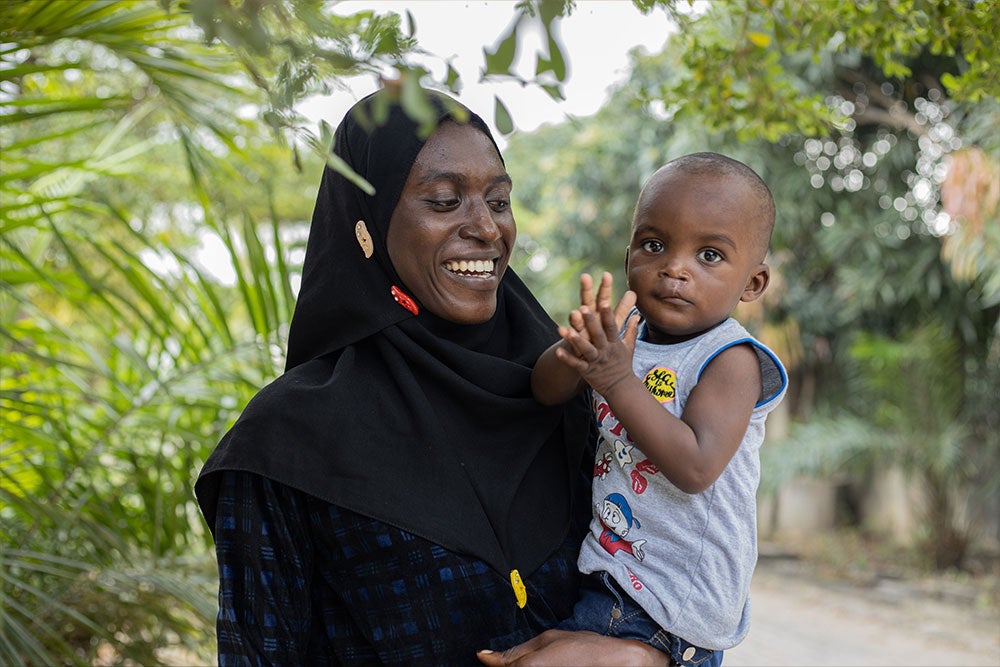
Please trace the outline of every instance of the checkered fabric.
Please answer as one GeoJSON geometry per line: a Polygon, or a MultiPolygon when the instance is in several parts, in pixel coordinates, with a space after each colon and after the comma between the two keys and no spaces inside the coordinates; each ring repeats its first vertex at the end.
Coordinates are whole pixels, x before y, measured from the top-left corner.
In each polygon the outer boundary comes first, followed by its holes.
{"type": "Polygon", "coordinates": [[[474,653],[482,648],[505,649],[546,629],[571,614],[579,581],[575,565],[580,535],[573,532],[541,568],[523,579],[528,591],[528,606],[518,610],[507,574],[493,572],[483,561],[469,558],[377,520],[338,507],[255,474],[231,471],[223,473],[216,525],[216,542],[220,577],[218,629],[219,665],[478,665],[474,653]]]}

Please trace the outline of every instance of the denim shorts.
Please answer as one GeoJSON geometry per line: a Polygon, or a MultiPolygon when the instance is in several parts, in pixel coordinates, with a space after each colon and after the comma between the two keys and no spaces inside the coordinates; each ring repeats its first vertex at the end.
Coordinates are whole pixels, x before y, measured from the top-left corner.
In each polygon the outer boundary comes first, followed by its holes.
{"type": "Polygon", "coordinates": [[[574,608],[573,615],[558,625],[561,630],[587,630],[608,636],[642,641],[668,654],[673,664],[685,667],[721,667],[723,652],[698,647],[662,629],[615,581],[607,572],[596,572],[585,577],[582,583],[580,597],[574,608]]]}

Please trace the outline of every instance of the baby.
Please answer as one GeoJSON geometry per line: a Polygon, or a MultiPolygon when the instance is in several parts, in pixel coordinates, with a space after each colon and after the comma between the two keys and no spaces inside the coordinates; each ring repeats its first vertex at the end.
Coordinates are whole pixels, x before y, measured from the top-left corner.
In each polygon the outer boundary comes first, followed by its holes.
{"type": "Polygon", "coordinates": [[[755,501],[760,474],[759,455],[766,415],[780,403],[788,383],[779,359],[730,316],[738,303],[756,301],[768,287],[770,272],[765,260],[775,219],[774,200],[762,179],[745,164],[717,153],[697,153],[675,159],[657,170],[643,186],[635,208],[625,266],[629,289],[613,312],[610,305],[612,277],[605,272],[595,300],[591,276],[581,276],[581,306],[570,315],[570,327],[560,327],[561,340],[544,352],[533,370],[532,387],[536,399],[546,404],[562,403],[589,385],[595,418],[600,432],[593,481],[594,514],[577,563],[587,577],[573,616],[559,627],[566,630],[585,630],[644,641],[666,652],[679,665],[721,665],[722,652],[745,638],[750,620],[749,588],[757,557],[755,501]]]}

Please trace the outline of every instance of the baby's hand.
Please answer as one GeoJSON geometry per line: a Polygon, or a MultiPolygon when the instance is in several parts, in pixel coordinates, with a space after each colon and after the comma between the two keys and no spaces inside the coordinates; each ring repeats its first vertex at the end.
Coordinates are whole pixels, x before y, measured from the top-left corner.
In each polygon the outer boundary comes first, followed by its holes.
{"type": "Polygon", "coordinates": [[[619,338],[619,327],[615,314],[610,308],[609,303],[605,300],[595,313],[585,304],[573,313],[582,323],[581,329],[563,327],[559,329],[564,343],[554,351],[556,358],[577,372],[594,390],[606,395],[609,389],[626,379],[632,377],[632,359],[637,328],[637,317],[629,322],[624,341],[619,338]]]}
{"type": "MultiPolygon", "coordinates": [[[[590,342],[591,339],[585,323],[585,313],[589,311],[603,317],[602,311],[610,308],[613,277],[609,272],[603,272],[596,299],[593,290],[593,278],[588,274],[582,274],[580,278],[581,287],[580,292],[581,307],[571,312],[569,316],[570,327],[585,341],[590,342]]],[[[613,312],[616,328],[620,331],[636,302],[636,294],[628,289],[615,307],[613,312]]],[[[623,342],[629,350],[633,350],[637,332],[639,317],[635,316],[628,323],[623,342]]],[[[572,345],[569,336],[570,328],[559,327],[560,336],[572,345]]]]}

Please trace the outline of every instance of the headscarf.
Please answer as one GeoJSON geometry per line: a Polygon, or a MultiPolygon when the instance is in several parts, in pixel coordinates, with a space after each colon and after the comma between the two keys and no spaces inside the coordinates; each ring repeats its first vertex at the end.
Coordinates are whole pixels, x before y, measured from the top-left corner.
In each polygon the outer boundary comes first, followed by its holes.
{"type": "MultiPolygon", "coordinates": [[[[285,373],[257,394],[208,459],[194,487],[203,513],[214,531],[220,471],[238,470],[256,473],[329,502],[414,533],[452,551],[478,557],[503,575],[514,569],[529,575],[561,544],[569,528],[573,486],[589,432],[589,409],[582,398],[554,408],[534,402],[530,390],[530,372],[539,354],[557,338],[556,326],[510,267],[499,284],[496,313],[484,324],[462,325],[442,320],[424,309],[415,314],[396,301],[405,291],[385,250],[387,227],[409,172],[425,140],[390,89],[384,89],[362,100],[347,114],[334,135],[334,153],[376,189],[371,196],[333,168],[325,168],[310,229],[300,291],[291,324],[285,373]],[[358,220],[366,222],[374,252],[367,259],[355,234],[358,220]],[[381,113],[384,124],[371,125],[381,113]]],[[[492,137],[484,121],[446,95],[426,91],[438,121],[465,122],[492,137]]]]}

